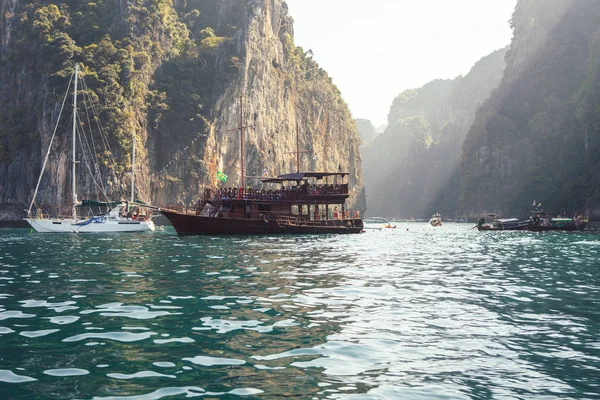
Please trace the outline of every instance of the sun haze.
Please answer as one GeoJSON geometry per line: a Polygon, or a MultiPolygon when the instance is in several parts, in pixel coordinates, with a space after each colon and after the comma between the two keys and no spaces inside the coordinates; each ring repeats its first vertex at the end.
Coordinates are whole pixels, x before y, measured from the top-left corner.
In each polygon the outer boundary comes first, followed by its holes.
{"type": "Polygon", "coordinates": [[[448,79],[467,74],[476,61],[495,50],[509,45],[512,35],[509,23],[517,0],[383,0],[287,0],[294,25],[296,45],[313,51],[315,61],[328,72],[346,100],[354,117],[370,119],[375,126],[386,123],[389,108],[394,98],[404,90],[419,87],[434,79],[448,79]]]}

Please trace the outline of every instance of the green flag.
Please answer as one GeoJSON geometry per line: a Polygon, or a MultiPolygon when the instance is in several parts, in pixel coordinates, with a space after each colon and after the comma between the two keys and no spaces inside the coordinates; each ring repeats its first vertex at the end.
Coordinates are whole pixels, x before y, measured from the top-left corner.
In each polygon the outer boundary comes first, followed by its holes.
{"type": "Polygon", "coordinates": [[[220,171],[218,171],[217,174],[217,179],[223,182],[226,182],[227,180],[227,175],[220,171]]]}

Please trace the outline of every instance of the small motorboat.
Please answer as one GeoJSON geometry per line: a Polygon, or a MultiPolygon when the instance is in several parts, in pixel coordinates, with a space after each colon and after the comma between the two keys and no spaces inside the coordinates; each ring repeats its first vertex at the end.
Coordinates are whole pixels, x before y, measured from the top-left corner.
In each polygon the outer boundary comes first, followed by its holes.
{"type": "Polygon", "coordinates": [[[431,226],[438,227],[442,225],[442,221],[441,216],[439,213],[437,213],[433,215],[429,222],[431,226]]]}
{"type": "Polygon", "coordinates": [[[384,223],[384,227],[390,229],[395,229],[396,227],[396,225],[392,225],[389,223],[385,224],[384,223]]]}

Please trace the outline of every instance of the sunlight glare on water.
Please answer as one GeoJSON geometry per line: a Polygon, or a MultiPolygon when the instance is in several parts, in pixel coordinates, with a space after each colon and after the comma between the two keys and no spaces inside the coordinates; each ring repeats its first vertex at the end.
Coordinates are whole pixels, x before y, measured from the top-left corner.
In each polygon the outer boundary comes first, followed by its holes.
{"type": "Polygon", "coordinates": [[[202,396],[209,398],[396,399],[503,399],[600,398],[600,262],[600,236],[594,233],[476,232],[467,224],[446,224],[437,229],[422,223],[399,223],[397,229],[369,229],[365,234],[341,236],[182,237],[166,233],[135,235],[68,235],[32,234],[25,230],[0,230],[0,392],[9,399],[59,398],[154,399],[202,396]]]}

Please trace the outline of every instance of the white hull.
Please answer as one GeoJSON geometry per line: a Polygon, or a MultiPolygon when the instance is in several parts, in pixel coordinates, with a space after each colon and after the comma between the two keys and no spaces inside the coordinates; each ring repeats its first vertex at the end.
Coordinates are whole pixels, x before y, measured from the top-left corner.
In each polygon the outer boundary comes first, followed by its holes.
{"type": "Polygon", "coordinates": [[[431,226],[438,227],[442,225],[442,220],[439,218],[432,218],[429,222],[431,226]]]}
{"type": "Polygon", "coordinates": [[[52,219],[45,219],[25,218],[32,228],[41,233],[121,233],[150,232],[155,230],[155,225],[151,220],[141,221],[137,221],[125,218],[111,219],[104,217],[95,217],[92,219],[62,219],[58,218],[52,219]]]}

